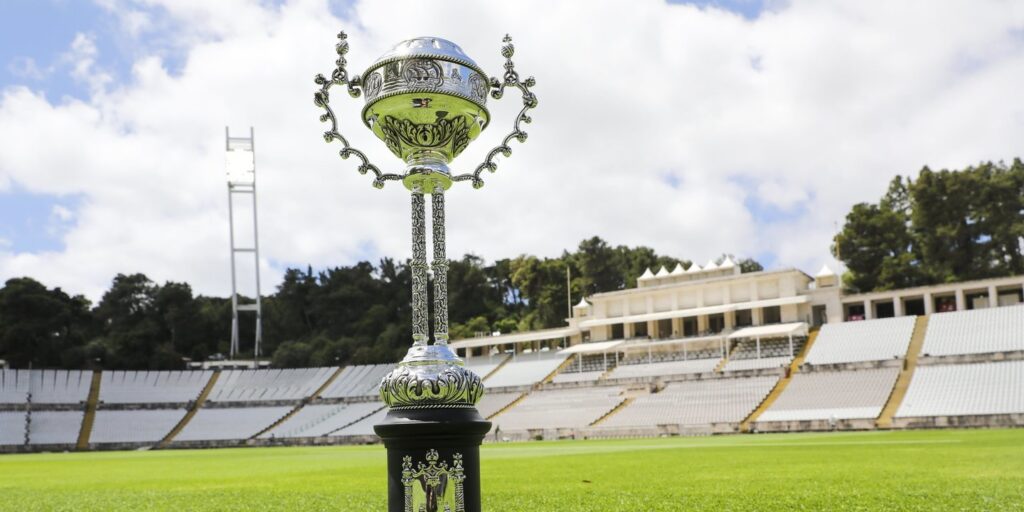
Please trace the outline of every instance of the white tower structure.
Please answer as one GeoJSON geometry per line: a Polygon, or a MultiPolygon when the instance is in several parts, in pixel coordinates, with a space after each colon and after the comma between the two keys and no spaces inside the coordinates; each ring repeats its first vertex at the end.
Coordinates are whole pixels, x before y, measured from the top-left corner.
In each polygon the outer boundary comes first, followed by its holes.
{"type": "Polygon", "coordinates": [[[255,312],[255,320],[254,359],[259,357],[262,337],[258,231],[256,181],[254,150],[254,133],[251,127],[249,137],[231,137],[229,128],[226,127],[226,165],[229,213],[231,275],[232,293],[231,297],[232,311],[231,341],[229,355],[233,360],[239,352],[239,312],[255,312]],[[252,218],[252,245],[244,247],[236,246],[235,196],[241,196],[251,198],[252,218]],[[239,254],[251,254],[253,263],[255,292],[254,302],[240,303],[238,292],[238,270],[237,259],[239,254]]]}

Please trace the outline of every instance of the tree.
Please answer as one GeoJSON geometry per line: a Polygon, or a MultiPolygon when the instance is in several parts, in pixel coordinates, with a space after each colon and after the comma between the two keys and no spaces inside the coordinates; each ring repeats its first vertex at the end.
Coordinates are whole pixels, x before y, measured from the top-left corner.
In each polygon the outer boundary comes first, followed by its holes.
{"type": "Polygon", "coordinates": [[[31,278],[15,278],[7,281],[0,291],[0,355],[15,367],[60,367],[69,363],[77,366],[84,363],[83,347],[92,328],[89,316],[89,302],[80,296],[70,297],[59,288],[49,289],[31,278]]]}
{"type": "Polygon", "coordinates": [[[959,171],[922,169],[915,180],[896,177],[877,204],[863,203],[854,206],[848,215],[843,229],[834,241],[833,252],[847,265],[849,272],[845,279],[847,285],[861,291],[868,291],[1003,276],[1024,273],[1024,164],[1017,160],[1011,165],[985,163],[959,171]]]}

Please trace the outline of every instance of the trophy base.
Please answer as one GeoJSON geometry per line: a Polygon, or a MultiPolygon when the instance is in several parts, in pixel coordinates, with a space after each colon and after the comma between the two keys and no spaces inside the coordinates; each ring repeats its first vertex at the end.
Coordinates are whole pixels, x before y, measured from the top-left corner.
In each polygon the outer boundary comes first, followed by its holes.
{"type": "Polygon", "coordinates": [[[492,424],[483,419],[475,408],[453,409],[391,410],[382,423],[374,426],[374,430],[382,440],[387,450],[388,496],[388,512],[417,512],[421,510],[431,512],[477,512],[481,511],[479,447],[492,424]]]}

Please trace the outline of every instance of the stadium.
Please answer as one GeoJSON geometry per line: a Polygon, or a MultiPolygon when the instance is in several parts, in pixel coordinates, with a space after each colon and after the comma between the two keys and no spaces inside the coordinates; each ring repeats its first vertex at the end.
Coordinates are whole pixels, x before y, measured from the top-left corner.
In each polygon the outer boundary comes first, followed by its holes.
{"type": "Polygon", "coordinates": [[[0,510],[386,510],[390,512],[762,510],[1022,510],[1024,493],[1024,162],[1018,155],[1024,108],[1014,86],[1024,75],[1024,11],[1002,3],[951,2],[926,6],[847,1],[657,0],[589,5],[337,0],[109,0],[25,3],[0,6],[0,141],[0,289],[0,510]]]}
{"type": "MultiPolygon", "coordinates": [[[[637,289],[599,294],[579,303],[565,328],[456,340],[452,345],[489,389],[477,409],[494,425],[491,439],[514,440],[630,438],[739,433],[962,427],[1018,427],[1024,424],[1024,276],[858,295],[842,294],[835,274],[825,267],[813,278],[795,269],[744,273],[728,258],[723,264],[644,272],[637,289]]],[[[391,364],[295,369],[223,369],[188,371],[121,371],[1,370],[0,379],[4,451],[218,447],[293,444],[361,444],[375,441],[372,427],[388,412],[379,395],[380,380],[394,368],[391,364]]]]}

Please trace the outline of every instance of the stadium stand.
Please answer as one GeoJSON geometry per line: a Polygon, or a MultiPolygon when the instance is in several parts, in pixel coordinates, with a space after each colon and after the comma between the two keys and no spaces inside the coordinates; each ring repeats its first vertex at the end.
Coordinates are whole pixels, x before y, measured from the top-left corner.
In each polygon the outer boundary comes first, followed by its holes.
{"type": "Polygon", "coordinates": [[[573,372],[563,372],[556,375],[551,382],[558,383],[595,382],[604,374],[604,370],[597,370],[595,371],[573,372]]]}
{"type": "Polygon", "coordinates": [[[484,418],[488,418],[507,406],[517,399],[522,396],[522,393],[496,393],[486,392],[483,397],[477,405],[477,409],[480,415],[484,418]]]}
{"type": "Polygon", "coordinates": [[[607,379],[650,377],[712,372],[720,361],[719,357],[714,358],[682,360],[672,360],[661,362],[655,362],[648,364],[644,361],[635,361],[631,364],[625,364],[625,360],[608,374],[607,379]]]}
{"type": "Polygon", "coordinates": [[[897,418],[915,417],[1014,414],[1024,413],[1024,361],[1007,361],[965,364],[918,366],[906,395],[896,415],[897,418]]]}
{"type": "Polygon", "coordinates": [[[552,352],[539,352],[518,355],[516,359],[507,363],[486,381],[488,387],[495,388],[531,385],[540,381],[560,367],[566,360],[567,356],[552,352]]]}
{"type": "Polygon", "coordinates": [[[190,441],[233,440],[247,439],[291,411],[293,407],[281,406],[272,407],[253,407],[200,409],[191,420],[175,438],[173,442],[190,441]]]}
{"type": "Polygon", "coordinates": [[[102,374],[100,389],[100,402],[109,404],[176,403],[184,403],[195,400],[212,375],[213,371],[109,371],[102,374]]]}
{"type": "Polygon", "coordinates": [[[1002,307],[941,313],[931,315],[922,351],[924,355],[935,356],[1019,351],[1024,350],[1024,305],[1002,307]]]}
{"type": "Polygon", "coordinates": [[[767,357],[735,360],[730,358],[723,369],[723,371],[737,371],[758,369],[779,368],[788,365],[792,359],[788,356],[781,356],[777,357],[767,357]]]}
{"type": "Polygon", "coordinates": [[[916,317],[909,316],[873,320],[827,324],[823,326],[806,359],[806,364],[819,365],[884,360],[888,360],[902,357],[906,354],[914,329],[916,317]]]}
{"type": "Polygon", "coordinates": [[[29,444],[38,445],[51,445],[55,444],[66,445],[74,445],[78,438],[84,414],[82,411],[34,411],[30,413],[29,424],[29,444]]]}
{"type": "Polygon", "coordinates": [[[742,378],[727,378],[669,383],[661,392],[637,397],[633,402],[602,423],[600,427],[630,427],[672,424],[687,425],[707,425],[715,423],[741,422],[772,389],[778,378],[773,376],[742,378]]]}
{"type": "Polygon", "coordinates": [[[565,389],[545,390],[532,393],[513,407],[491,419],[493,424],[505,431],[512,430],[570,428],[580,428],[585,427],[602,416],[624,400],[621,388],[608,386],[565,389]]]}
{"type": "Polygon", "coordinates": [[[19,411],[17,412],[0,412],[0,445],[22,445],[25,441],[25,431],[26,419],[27,413],[19,411]]]}
{"type": "Polygon", "coordinates": [[[376,403],[381,409],[365,418],[342,429],[330,434],[332,436],[370,436],[375,435],[373,428],[374,425],[382,422],[388,411],[383,403],[376,403]]]}
{"type": "Polygon", "coordinates": [[[847,371],[825,371],[795,374],[785,390],[766,412],[758,418],[758,422],[845,419],[876,418],[887,400],[900,369],[895,367],[847,371]]]}
{"type": "Polygon", "coordinates": [[[310,396],[335,372],[337,368],[309,368],[305,369],[243,370],[230,370],[222,372],[208,399],[212,402],[230,402],[296,400],[310,396]]]}
{"type": "Polygon", "coordinates": [[[167,433],[171,431],[186,413],[186,409],[128,410],[101,410],[97,411],[89,443],[154,443],[160,441],[167,433]]]}
{"type": "Polygon", "coordinates": [[[393,369],[395,365],[391,364],[382,364],[380,365],[361,365],[346,367],[328,388],[321,394],[321,398],[347,398],[373,396],[377,396],[381,379],[393,369]]]}
{"type": "Polygon", "coordinates": [[[306,405],[286,421],[260,436],[262,438],[274,438],[315,437],[325,435],[354,423],[384,406],[379,402],[363,402],[351,404],[319,405],[306,405]]]}
{"type": "Polygon", "coordinates": [[[488,361],[483,358],[475,358],[466,362],[466,367],[482,378],[486,377],[503,363],[505,357],[496,357],[488,361]]]}
{"type": "Polygon", "coordinates": [[[792,360],[794,355],[798,354],[806,341],[806,338],[793,338],[791,353],[790,340],[781,338],[761,339],[759,346],[757,340],[747,338],[739,340],[730,354],[723,371],[736,371],[756,369],[776,368],[788,365],[792,360]]]}
{"type": "Polygon", "coordinates": [[[47,404],[77,404],[86,401],[91,384],[92,372],[75,370],[0,370],[0,403],[26,403],[30,393],[32,403],[47,404]]]}

